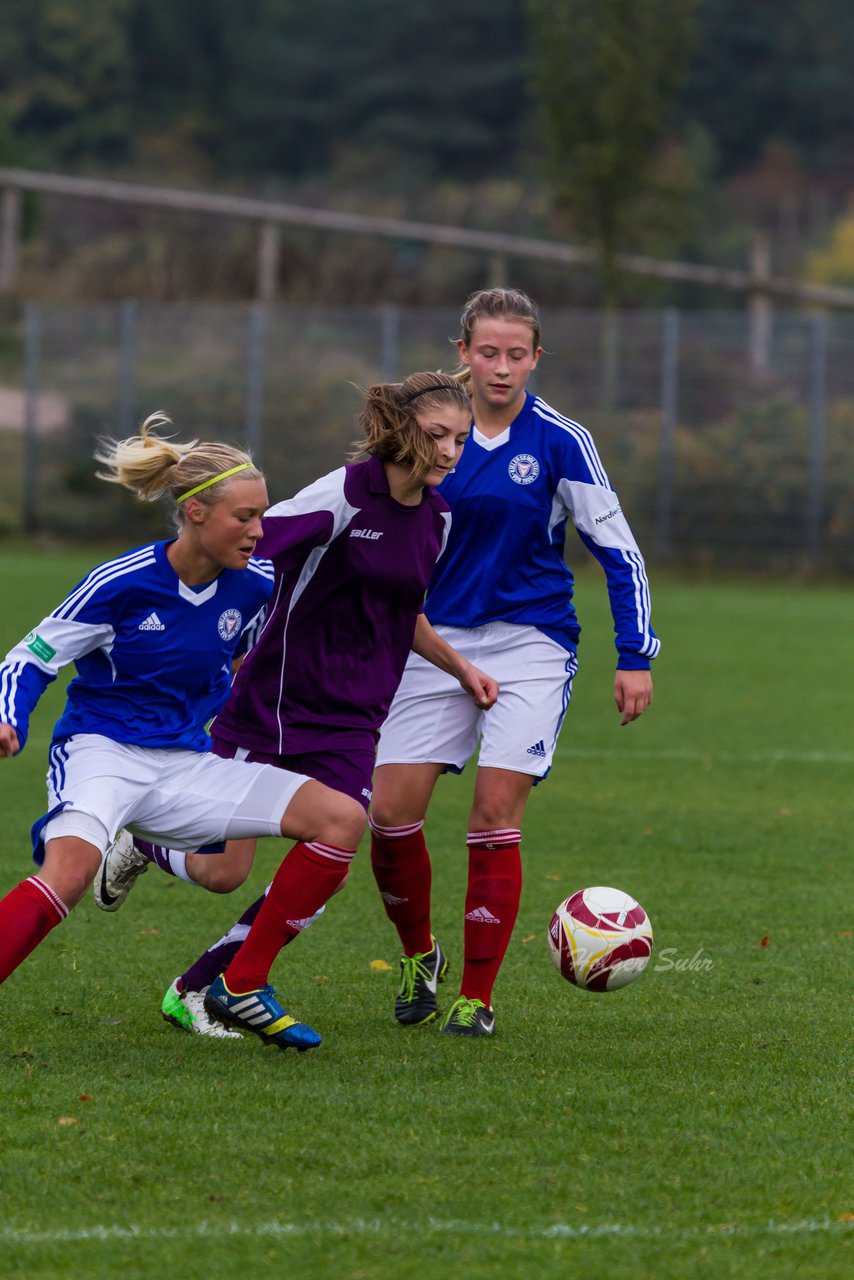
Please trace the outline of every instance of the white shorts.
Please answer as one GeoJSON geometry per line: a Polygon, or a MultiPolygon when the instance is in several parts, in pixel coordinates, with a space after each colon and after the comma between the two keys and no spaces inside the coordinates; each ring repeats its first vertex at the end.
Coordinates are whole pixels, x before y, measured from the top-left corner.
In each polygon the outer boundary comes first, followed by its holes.
{"type": "Polygon", "coordinates": [[[478,766],[504,769],[541,778],[547,774],[570,699],[577,656],[533,627],[498,622],[472,629],[436,626],[438,633],[473,664],[497,680],[501,688],[497,703],[487,711],[480,710],[456,679],[415,654],[410,655],[404,675],[380,734],[376,764],[438,762],[459,773],[480,744],[478,766]]]}
{"type": "Polygon", "coordinates": [[[44,841],[62,836],[77,836],[104,851],[123,826],[144,840],[189,852],[224,840],[281,835],[281,818],[296,792],[310,778],[269,765],[256,764],[193,751],[156,749],[118,743],[99,735],[77,735],[51,748],[47,779],[49,813],[61,805],[63,810],[50,817],[43,831],[44,841]]]}

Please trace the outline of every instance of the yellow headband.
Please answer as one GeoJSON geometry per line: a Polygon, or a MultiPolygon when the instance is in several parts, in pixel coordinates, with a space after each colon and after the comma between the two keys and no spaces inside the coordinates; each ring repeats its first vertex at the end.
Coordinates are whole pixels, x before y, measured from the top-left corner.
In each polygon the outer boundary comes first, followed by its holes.
{"type": "Polygon", "coordinates": [[[252,467],[253,463],[243,463],[219,474],[209,479],[186,492],[175,500],[180,504],[203,490],[239,472],[252,467]]]}

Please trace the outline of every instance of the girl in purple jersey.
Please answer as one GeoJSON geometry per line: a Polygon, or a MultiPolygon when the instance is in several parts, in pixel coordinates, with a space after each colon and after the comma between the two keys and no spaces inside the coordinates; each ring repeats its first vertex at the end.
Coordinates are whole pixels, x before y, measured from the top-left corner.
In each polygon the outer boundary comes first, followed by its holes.
{"type": "MultiPolygon", "coordinates": [[[[186,849],[225,839],[277,835],[297,839],[295,849],[342,866],[352,857],[365,828],[364,809],[348,796],[298,771],[222,759],[210,752],[206,724],[227,693],[230,664],[247,624],[270,599],[269,567],[253,558],[268,500],[264,480],[248,455],[226,444],[176,443],[151,431],[169,420],[153,414],[136,438],[104,444],[97,455],[101,478],[128,487],[146,502],[168,495],[174,502],[177,537],[142,547],[97,567],[0,663],[0,758],[15,757],[25,744],[31,710],[62,667],[74,661],[78,674],[68,687],[66,708],[54,732],[48,776],[48,811],[33,830],[39,870],[0,900],[0,983],[7,978],[79,901],[97,873],[105,849],[123,826],[148,839],[162,839],[186,849]]],[[[320,1041],[316,1033],[286,1013],[269,991],[256,993],[256,1030],[281,1048],[307,1049],[320,1041]]]]}
{"type": "MultiPolygon", "coordinates": [[[[362,433],[356,459],[266,512],[258,552],[272,560],[276,579],[267,622],[237,674],[227,703],[212,725],[215,753],[303,772],[345,792],[368,809],[377,738],[408,657],[413,649],[452,677],[482,711],[496,701],[496,683],[441,639],[422,614],[425,589],[447,538],[450,515],[436,489],[458,462],[471,425],[468,394],[455,376],[420,372],[400,383],[372,386],[359,419],[362,433]]],[[[250,993],[264,986],[277,952],[309,924],[347,875],[349,859],[291,850],[264,897],[253,904],[231,931],[172,984],[163,1001],[162,1014],[179,1027],[202,1034],[216,1033],[211,1018],[252,1030],[250,993]]],[[[125,841],[107,855],[96,898],[108,910],[120,905],[137,875],[151,863],[215,891],[230,891],[244,880],[254,856],[254,841],[233,842],[219,859],[125,841]]]]}
{"type": "Polygon", "coordinates": [[[579,629],[572,604],[572,577],[562,557],[568,520],[604,568],[614,620],[618,655],[613,695],[623,726],[642,714],[653,698],[649,664],[660,646],[649,625],[649,598],[643,561],[588,433],[526,390],[541,355],[539,319],[533,301],[515,289],[492,289],[473,294],[464,308],[458,350],[472,398],[473,431],[460,465],[442,488],[454,515],[449,544],[431,582],[424,608],[446,641],[492,672],[501,684],[501,699],[488,718],[459,698],[443,674],[412,655],[380,737],[371,812],[372,866],[388,915],[397,928],[404,953],[395,1013],[402,1025],[421,1025],[437,1016],[436,987],[448,964],[432,933],[430,919],[431,865],[422,829],[435,784],[446,768],[459,772],[481,744],[468,832],[469,877],[464,916],[464,960],[459,997],[444,1014],[443,1031],[473,1037],[493,1034],[492,990],[513,930],[521,893],[520,826],[531,786],[547,774],[571,693],[579,629]]]}

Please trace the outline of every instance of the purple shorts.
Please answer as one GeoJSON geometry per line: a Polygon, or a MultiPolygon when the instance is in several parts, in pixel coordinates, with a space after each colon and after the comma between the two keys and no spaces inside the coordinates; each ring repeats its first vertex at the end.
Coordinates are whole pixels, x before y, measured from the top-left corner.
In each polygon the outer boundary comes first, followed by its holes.
{"type": "MultiPolygon", "coordinates": [[[[346,750],[327,749],[323,751],[283,755],[249,751],[241,757],[252,763],[270,764],[282,769],[308,776],[357,800],[367,812],[371,799],[372,777],[375,762],[376,742],[372,736],[356,747],[348,746],[346,750]]],[[[240,746],[213,735],[213,752],[222,758],[231,759],[244,750],[240,746]]]]}

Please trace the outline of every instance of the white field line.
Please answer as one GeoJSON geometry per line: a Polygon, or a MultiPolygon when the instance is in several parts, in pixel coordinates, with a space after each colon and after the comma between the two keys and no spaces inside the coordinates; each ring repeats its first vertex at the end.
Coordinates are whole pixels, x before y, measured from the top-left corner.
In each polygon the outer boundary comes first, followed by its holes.
{"type": "MultiPolygon", "coordinates": [[[[356,1219],[346,1221],[321,1220],[305,1222],[274,1221],[256,1224],[247,1224],[231,1221],[205,1221],[173,1228],[99,1225],[71,1230],[49,1230],[37,1231],[5,1227],[0,1230],[0,1244],[6,1246],[67,1244],[89,1242],[138,1241],[281,1237],[400,1236],[408,1224],[392,1219],[356,1219]]],[[[557,1223],[542,1227],[511,1227],[498,1222],[486,1223],[432,1219],[422,1220],[421,1229],[437,1235],[466,1237],[477,1236],[528,1241],[565,1239],[642,1238],[696,1239],[718,1236],[748,1238],[837,1233],[841,1234],[854,1229],[854,1221],[845,1219],[817,1218],[749,1223],[732,1222],[683,1227],[612,1223],[580,1224],[557,1223]]]]}
{"type": "Polygon", "coordinates": [[[854,765],[854,752],[793,751],[781,750],[777,751],[741,752],[725,750],[694,748],[672,748],[626,751],[604,748],[586,748],[570,746],[558,746],[558,757],[568,756],[578,758],[605,759],[638,762],[661,760],[671,760],[691,762],[769,764],[784,763],[827,765],[854,765]]]}

